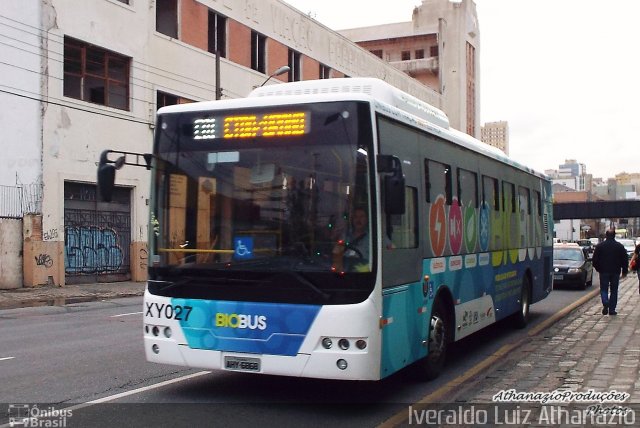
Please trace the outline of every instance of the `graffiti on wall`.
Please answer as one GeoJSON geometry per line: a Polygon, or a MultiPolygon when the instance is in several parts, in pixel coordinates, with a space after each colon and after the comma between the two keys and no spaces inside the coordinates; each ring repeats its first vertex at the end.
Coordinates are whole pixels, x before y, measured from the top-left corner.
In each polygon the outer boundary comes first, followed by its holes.
{"type": "Polygon", "coordinates": [[[144,248],[140,248],[139,253],[139,257],[140,269],[142,270],[146,270],[148,266],[148,251],[146,247],[146,245],[144,248]]]}
{"type": "Polygon", "coordinates": [[[68,274],[100,274],[116,272],[120,270],[123,262],[123,252],[118,243],[118,237],[116,231],[110,228],[101,228],[93,226],[83,226],[79,227],[69,227],[65,228],[65,272],[68,274]]]}
{"type": "Polygon", "coordinates": [[[49,231],[43,232],[43,240],[47,241],[52,240],[54,240],[58,238],[58,230],[54,228],[55,229],[50,229],[49,231]]]}
{"type": "Polygon", "coordinates": [[[49,254],[40,254],[34,258],[37,266],[43,266],[47,268],[49,268],[53,265],[53,261],[49,254]]]}

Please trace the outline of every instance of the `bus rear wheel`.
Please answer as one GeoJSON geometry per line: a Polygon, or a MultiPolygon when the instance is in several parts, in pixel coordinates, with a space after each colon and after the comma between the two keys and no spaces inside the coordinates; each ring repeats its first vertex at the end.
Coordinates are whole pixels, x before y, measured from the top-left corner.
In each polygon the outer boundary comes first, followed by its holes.
{"type": "Polygon", "coordinates": [[[441,300],[438,297],[433,304],[432,313],[429,325],[429,332],[427,340],[428,354],[423,360],[421,364],[421,371],[423,376],[427,381],[436,378],[442,371],[444,367],[450,332],[449,331],[448,314],[441,300]]]}
{"type": "Polygon", "coordinates": [[[531,297],[531,282],[529,277],[526,273],[523,278],[522,283],[520,303],[520,307],[518,312],[513,315],[513,324],[516,328],[521,329],[525,327],[528,323],[530,311],[531,297]]]}

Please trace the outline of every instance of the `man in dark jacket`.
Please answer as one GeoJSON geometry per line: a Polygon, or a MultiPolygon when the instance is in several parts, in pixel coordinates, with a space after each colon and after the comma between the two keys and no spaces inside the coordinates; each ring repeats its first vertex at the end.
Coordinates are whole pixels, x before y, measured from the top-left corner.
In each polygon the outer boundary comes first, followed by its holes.
{"type": "Polygon", "coordinates": [[[615,240],[615,228],[610,228],[606,233],[606,239],[595,247],[595,249],[592,260],[593,266],[599,273],[601,298],[603,304],[602,315],[617,315],[616,310],[620,273],[624,279],[628,272],[628,255],[623,245],[615,240]]]}

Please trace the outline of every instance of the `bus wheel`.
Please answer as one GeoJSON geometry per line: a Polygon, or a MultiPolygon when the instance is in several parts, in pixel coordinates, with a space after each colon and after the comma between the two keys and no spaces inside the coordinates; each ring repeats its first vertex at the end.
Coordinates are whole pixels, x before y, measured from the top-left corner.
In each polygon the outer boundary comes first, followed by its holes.
{"type": "Polygon", "coordinates": [[[435,379],[442,371],[444,367],[448,342],[448,338],[451,332],[446,331],[449,327],[447,313],[441,299],[437,298],[433,305],[431,318],[429,328],[428,345],[428,355],[422,360],[422,371],[423,377],[427,380],[435,379]]]}
{"type": "Polygon", "coordinates": [[[523,278],[522,285],[520,303],[520,308],[518,312],[513,315],[513,324],[515,327],[520,329],[526,327],[529,319],[530,306],[531,302],[531,282],[529,277],[526,273],[523,278]]]}

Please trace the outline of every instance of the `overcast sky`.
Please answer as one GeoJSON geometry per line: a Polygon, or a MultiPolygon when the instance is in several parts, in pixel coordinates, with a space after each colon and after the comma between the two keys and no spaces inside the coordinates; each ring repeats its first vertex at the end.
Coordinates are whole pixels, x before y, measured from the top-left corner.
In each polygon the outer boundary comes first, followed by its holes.
{"type": "MultiPolygon", "coordinates": [[[[606,179],[620,172],[640,172],[640,59],[639,38],[640,0],[476,0],[481,42],[480,51],[481,122],[508,120],[510,131],[510,156],[538,170],[555,169],[568,158],[586,164],[587,172],[606,179]]],[[[410,21],[414,6],[421,4],[420,0],[284,0],[334,30],[389,23],[410,21]]]]}

